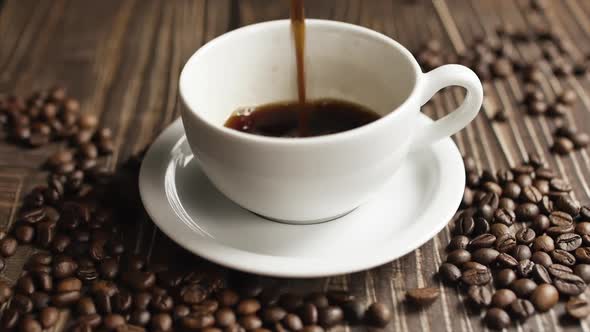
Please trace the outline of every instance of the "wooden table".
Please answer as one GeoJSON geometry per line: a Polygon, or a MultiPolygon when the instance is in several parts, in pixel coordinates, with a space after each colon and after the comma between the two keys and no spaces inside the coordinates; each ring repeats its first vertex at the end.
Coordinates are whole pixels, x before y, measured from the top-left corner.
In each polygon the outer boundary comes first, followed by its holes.
{"type": "MultiPolygon", "coordinates": [[[[289,17],[289,9],[287,0],[133,0],[67,1],[6,0],[0,9],[0,92],[29,93],[35,89],[46,88],[57,82],[67,86],[71,94],[81,99],[83,111],[97,114],[105,125],[113,128],[118,149],[107,163],[113,168],[129,156],[142,150],[179,114],[177,83],[180,70],[187,59],[199,46],[225,32],[250,23],[289,17]]],[[[394,331],[477,331],[485,329],[478,314],[471,314],[456,289],[442,287],[433,276],[445,255],[444,248],[449,239],[449,230],[445,229],[427,244],[398,260],[371,270],[353,274],[313,280],[263,280],[277,283],[294,290],[347,289],[368,302],[378,300],[392,305],[394,319],[387,329],[394,331]],[[406,289],[423,286],[440,287],[442,294],[438,301],[426,309],[415,309],[403,300],[406,289]]],[[[462,52],[476,36],[492,36],[496,26],[509,23],[518,28],[526,28],[529,23],[525,18],[527,0],[436,0],[430,1],[374,0],[308,0],[307,17],[345,21],[366,26],[391,36],[414,51],[431,37],[440,40],[447,51],[462,52]]],[[[523,91],[515,79],[506,79],[484,84],[487,98],[482,112],[472,124],[454,137],[461,151],[475,159],[479,169],[495,169],[520,163],[530,151],[540,153],[565,178],[575,184],[575,196],[584,203],[590,199],[590,156],[585,149],[560,158],[549,152],[553,123],[545,119],[526,116],[517,100],[523,91]],[[504,123],[490,122],[494,107],[505,108],[510,120],[504,123]]],[[[6,143],[0,143],[0,223],[7,228],[14,222],[15,211],[23,194],[45,179],[39,166],[57,146],[34,150],[25,150],[6,143]]],[[[553,26],[563,28],[574,43],[575,57],[590,52],[590,0],[554,0],[545,18],[553,26]]],[[[137,230],[127,238],[132,247],[156,260],[174,255],[195,263],[200,260],[176,247],[148,219],[135,221],[137,230]]],[[[575,112],[568,117],[582,130],[590,130],[590,81],[587,77],[558,79],[546,70],[542,87],[550,98],[564,87],[572,87],[579,96],[575,112]]],[[[563,309],[561,305],[548,313],[539,315],[512,329],[519,331],[590,331],[590,320],[574,325],[560,325],[563,309]]],[[[435,118],[455,107],[462,100],[462,92],[450,89],[437,95],[424,111],[435,118]]],[[[12,282],[17,278],[25,259],[34,249],[21,247],[2,276],[12,282]]],[[[540,51],[533,45],[521,51],[524,56],[540,51]]]]}

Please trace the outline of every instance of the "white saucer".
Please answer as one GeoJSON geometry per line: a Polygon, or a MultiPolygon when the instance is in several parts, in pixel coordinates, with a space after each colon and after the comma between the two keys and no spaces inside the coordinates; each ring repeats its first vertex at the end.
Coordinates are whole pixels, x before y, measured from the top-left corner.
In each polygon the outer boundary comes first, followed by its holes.
{"type": "MultiPolygon", "coordinates": [[[[315,225],[292,225],[269,221],[238,206],[219,193],[208,180],[193,157],[185,137],[181,121],[177,120],[165,130],[149,149],[142,165],[139,184],[144,206],[158,227],[174,241],[194,253],[218,264],[244,271],[265,275],[285,277],[316,277],[348,273],[375,267],[400,257],[420,246],[438,233],[451,218],[460,203],[464,187],[464,166],[458,149],[450,138],[410,155],[389,183],[367,203],[339,219],[315,225]]],[[[424,115],[424,124],[432,121],[424,115]]]]}

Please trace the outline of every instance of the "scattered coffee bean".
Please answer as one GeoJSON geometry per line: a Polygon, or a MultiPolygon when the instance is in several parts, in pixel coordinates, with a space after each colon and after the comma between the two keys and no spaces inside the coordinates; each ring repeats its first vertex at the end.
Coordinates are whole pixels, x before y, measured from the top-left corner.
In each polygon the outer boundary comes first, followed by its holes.
{"type": "Polygon", "coordinates": [[[511,319],[507,312],[499,308],[492,308],[488,310],[484,319],[488,327],[499,330],[508,327],[511,323],[511,319]]]}
{"type": "Polygon", "coordinates": [[[384,327],[390,322],[391,318],[391,313],[390,309],[386,306],[380,303],[372,303],[367,310],[366,314],[366,318],[368,322],[372,325],[379,327],[384,327]]]}
{"type": "Polygon", "coordinates": [[[412,302],[419,305],[423,305],[431,303],[437,299],[440,294],[439,288],[432,288],[428,287],[426,288],[418,288],[412,289],[407,291],[406,296],[412,302]]]}
{"type": "Polygon", "coordinates": [[[590,304],[587,300],[580,298],[571,298],[566,304],[566,311],[568,314],[570,316],[577,319],[584,319],[590,315],[590,304]]]}

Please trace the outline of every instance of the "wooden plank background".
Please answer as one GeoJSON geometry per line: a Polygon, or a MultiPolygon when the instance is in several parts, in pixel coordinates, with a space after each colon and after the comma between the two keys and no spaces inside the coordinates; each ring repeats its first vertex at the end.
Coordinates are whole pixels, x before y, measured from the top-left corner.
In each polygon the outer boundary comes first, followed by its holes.
{"type": "MultiPolygon", "coordinates": [[[[142,150],[179,114],[177,86],[178,76],[184,62],[199,46],[225,32],[251,23],[288,17],[289,2],[285,0],[113,0],[89,1],[77,0],[0,0],[0,91],[24,94],[59,83],[66,85],[72,95],[80,98],[83,111],[97,114],[104,125],[112,127],[118,151],[107,162],[113,168],[133,154],[142,150]]],[[[458,290],[441,286],[433,276],[444,257],[444,248],[449,239],[449,230],[445,229],[428,243],[403,258],[368,271],[335,277],[309,280],[281,280],[263,278],[265,282],[296,291],[346,289],[368,302],[378,300],[392,305],[394,319],[387,329],[393,331],[485,331],[478,313],[470,312],[458,290]],[[441,287],[442,295],[437,302],[425,309],[415,308],[403,301],[406,288],[427,286],[441,287]]],[[[508,24],[525,29],[530,27],[529,0],[308,0],[307,17],[344,21],[369,27],[392,37],[414,51],[431,37],[440,40],[446,51],[461,52],[478,36],[494,36],[495,26],[508,24]]],[[[524,161],[528,152],[537,152],[574,185],[576,198],[588,204],[590,198],[590,158],[587,150],[582,150],[562,157],[550,153],[553,123],[544,118],[527,117],[518,100],[523,93],[519,82],[510,78],[485,84],[486,101],[482,112],[471,125],[454,137],[461,151],[475,159],[479,169],[495,170],[524,161]],[[504,123],[490,122],[496,107],[505,109],[510,120],[504,123]]],[[[0,142],[0,224],[7,228],[13,223],[15,210],[23,194],[44,180],[40,165],[57,146],[25,151],[12,145],[0,142]]],[[[590,52],[590,0],[552,0],[546,15],[541,18],[548,25],[562,29],[573,43],[572,58],[582,58],[590,52]]],[[[544,74],[542,89],[551,99],[565,87],[573,88],[579,97],[575,111],[567,119],[581,130],[590,131],[590,81],[587,76],[556,78],[545,62],[540,61],[544,74]]],[[[146,253],[154,261],[172,254],[184,256],[184,261],[195,262],[199,260],[176,246],[153,226],[147,218],[130,221],[138,231],[126,239],[136,251],[146,253]]],[[[590,320],[575,324],[563,321],[563,306],[511,328],[516,331],[590,331],[590,320]]],[[[460,103],[463,93],[455,88],[437,95],[423,110],[432,117],[440,117],[460,103]]],[[[17,278],[24,260],[34,249],[21,247],[1,276],[11,282],[17,278]]],[[[531,44],[517,49],[522,58],[537,57],[540,52],[538,45],[531,44]]],[[[351,327],[351,331],[366,330],[362,327],[351,327]]]]}

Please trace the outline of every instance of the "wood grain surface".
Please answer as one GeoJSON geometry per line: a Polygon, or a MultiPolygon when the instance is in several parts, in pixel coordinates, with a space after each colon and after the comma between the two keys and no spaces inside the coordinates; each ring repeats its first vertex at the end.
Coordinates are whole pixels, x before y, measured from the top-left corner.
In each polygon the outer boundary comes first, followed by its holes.
{"type": "MultiPolygon", "coordinates": [[[[289,17],[289,0],[116,0],[85,1],[81,0],[0,0],[0,92],[24,94],[59,83],[68,87],[70,94],[80,99],[83,111],[99,115],[101,122],[113,129],[118,150],[107,162],[113,168],[133,154],[143,150],[179,113],[177,82],[180,70],[187,59],[200,45],[232,29],[257,22],[289,17]]],[[[398,260],[364,272],[328,278],[305,280],[278,280],[264,277],[266,282],[296,291],[346,289],[368,302],[379,300],[392,306],[394,318],[387,329],[393,331],[485,331],[479,314],[471,312],[456,289],[444,287],[433,277],[444,257],[450,234],[448,228],[420,248],[398,260]],[[440,287],[442,296],[428,308],[415,308],[404,301],[405,289],[424,286],[440,287]]],[[[446,51],[461,52],[477,37],[494,35],[496,26],[510,24],[523,30],[531,26],[527,0],[309,0],[306,4],[308,17],[345,21],[369,27],[392,37],[414,51],[431,38],[440,40],[446,51]]],[[[542,117],[527,117],[518,100],[523,92],[519,82],[513,78],[485,83],[486,99],[482,113],[465,129],[453,138],[463,153],[474,158],[479,169],[495,170],[526,160],[527,152],[537,152],[574,185],[576,198],[585,203],[590,202],[590,156],[586,149],[563,156],[551,154],[553,123],[542,117]],[[489,121],[497,107],[506,110],[510,121],[502,123],[489,121]]],[[[0,142],[0,224],[7,229],[14,221],[14,215],[23,193],[44,180],[45,174],[38,168],[57,146],[33,150],[23,150],[13,145],[0,142]]],[[[571,56],[579,59],[590,52],[590,0],[555,0],[549,2],[548,14],[540,18],[545,24],[563,29],[573,45],[571,56]]],[[[154,262],[178,254],[187,265],[201,261],[176,246],[146,218],[128,221],[138,230],[126,239],[136,251],[146,253],[154,262]]],[[[582,130],[590,133],[590,80],[586,77],[555,78],[545,62],[540,61],[545,74],[541,85],[550,100],[565,87],[572,87],[579,98],[568,120],[582,130]]],[[[564,310],[562,305],[509,329],[517,331],[590,331],[590,320],[579,324],[565,323],[562,318],[564,310]]],[[[446,89],[425,106],[424,112],[433,117],[440,117],[460,103],[464,93],[457,89],[446,89]]],[[[18,254],[10,259],[2,277],[11,281],[17,279],[25,258],[33,252],[32,248],[20,247],[18,254]]],[[[524,58],[537,58],[540,52],[538,45],[530,44],[518,48],[518,53],[524,58]]],[[[363,327],[345,327],[353,331],[367,329],[363,327]]]]}

